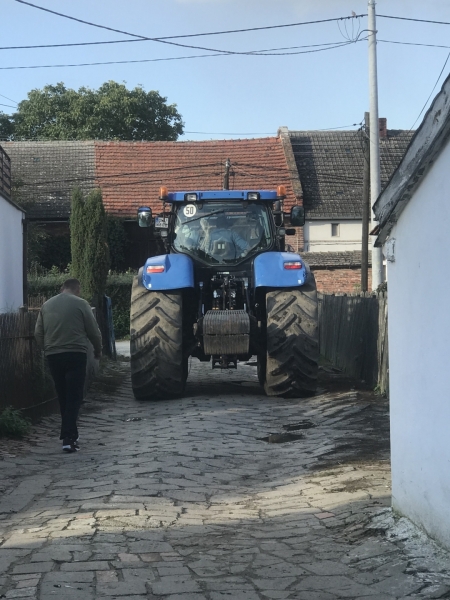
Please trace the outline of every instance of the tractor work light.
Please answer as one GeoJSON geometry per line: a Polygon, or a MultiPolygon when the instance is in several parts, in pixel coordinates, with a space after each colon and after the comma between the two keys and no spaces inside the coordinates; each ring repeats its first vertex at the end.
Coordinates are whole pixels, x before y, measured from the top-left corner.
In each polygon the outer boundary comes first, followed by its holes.
{"type": "Polygon", "coordinates": [[[247,195],[247,200],[252,201],[256,201],[260,199],[260,193],[258,192],[248,192],[247,195]]]}
{"type": "Polygon", "coordinates": [[[298,270],[302,268],[302,263],[299,261],[291,261],[289,262],[285,262],[284,265],[284,269],[289,270],[298,270]]]}
{"type": "Polygon", "coordinates": [[[161,273],[165,271],[165,266],[163,265],[148,265],[146,269],[147,274],[150,274],[161,273]]]}
{"type": "Polygon", "coordinates": [[[185,197],[185,201],[190,202],[196,202],[198,199],[198,195],[195,193],[186,193],[184,199],[185,197]]]}

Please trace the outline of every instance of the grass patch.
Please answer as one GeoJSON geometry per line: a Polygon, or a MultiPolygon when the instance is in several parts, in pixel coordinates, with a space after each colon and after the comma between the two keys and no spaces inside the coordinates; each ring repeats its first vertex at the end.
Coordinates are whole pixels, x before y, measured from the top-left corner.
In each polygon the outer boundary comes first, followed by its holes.
{"type": "Polygon", "coordinates": [[[10,437],[23,438],[30,430],[31,424],[29,420],[23,416],[20,410],[14,409],[11,407],[6,407],[0,414],[0,437],[10,437]]]}

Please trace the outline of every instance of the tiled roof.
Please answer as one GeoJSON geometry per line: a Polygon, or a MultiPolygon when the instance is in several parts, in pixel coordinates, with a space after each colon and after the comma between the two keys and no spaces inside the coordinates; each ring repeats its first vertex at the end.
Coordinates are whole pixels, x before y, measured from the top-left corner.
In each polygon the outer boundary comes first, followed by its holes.
{"type": "Polygon", "coordinates": [[[139,206],[150,205],[154,211],[160,212],[159,189],[162,184],[170,191],[191,190],[222,189],[225,162],[228,157],[232,165],[230,173],[230,189],[275,189],[280,183],[287,187],[286,210],[300,199],[295,195],[281,140],[278,136],[269,138],[219,141],[181,142],[95,142],[96,183],[101,187],[106,210],[113,215],[124,217],[134,217],[139,206]]]}
{"type": "MultiPolygon", "coordinates": [[[[357,131],[289,131],[289,133],[303,191],[303,201],[307,218],[312,219],[337,219],[341,218],[358,219],[362,217],[363,164],[364,158],[361,137],[357,131]]],[[[404,155],[414,132],[399,130],[388,130],[387,139],[380,139],[380,154],[382,186],[385,186],[404,155]]]]}
{"type": "MultiPolygon", "coordinates": [[[[361,267],[361,251],[344,251],[342,252],[303,252],[301,255],[311,268],[321,269],[330,268],[340,268],[361,267]]],[[[369,252],[369,266],[371,263],[371,252],[369,252]]]]}
{"type": "Polygon", "coordinates": [[[14,198],[20,205],[21,201],[26,205],[28,217],[46,220],[67,219],[70,213],[70,202],[71,192],[74,187],[79,186],[86,192],[94,187],[94,141],[27,141],[25,142],[1,142],[11,159],[11,173],[13,190],[17,190],[14,198]],[[30,201],[33,205],[29,206],[30,201]]]}

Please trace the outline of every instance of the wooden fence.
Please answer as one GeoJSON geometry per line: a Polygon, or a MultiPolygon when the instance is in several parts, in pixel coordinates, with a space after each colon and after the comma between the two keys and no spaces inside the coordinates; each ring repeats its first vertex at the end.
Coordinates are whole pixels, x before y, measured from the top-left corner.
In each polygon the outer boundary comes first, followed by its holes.
{"type": "Polygon", "coordinates": [[[369,386],[378,388],[383,394],[387,394],[389,389],[388,368],[387,293],[382,292],[378,294],[336,295],[319,294],[319,322],[320,350],[322,355],[349,375],[365,381],[369,386]]]}
{"type": "Polygon", "coordinates": [[[38,312],[0,313],[0,410],[8,406],[32,412],[36,407],[51,401],[55,395],[52,382],[47,370],[42,354],[38,349],[34,337],[34,330],[38,312]]]}

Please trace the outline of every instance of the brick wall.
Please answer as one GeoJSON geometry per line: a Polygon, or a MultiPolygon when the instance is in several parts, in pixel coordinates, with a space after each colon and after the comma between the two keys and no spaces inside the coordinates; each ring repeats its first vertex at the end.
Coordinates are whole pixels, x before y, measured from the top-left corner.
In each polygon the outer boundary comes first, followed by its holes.
{"type": "MultiPolygon", "coordinates": [[[[315,275],[318,291],[326,293],[354,293],[360,291],[361,287],[361,268],[356,267],[342,268],[333,268],[325,269],[312,267],[311,269],[315,275]]],[[[369,269],[368,283],[369,291],[371,288],[371,269],[369,269]]]]}

